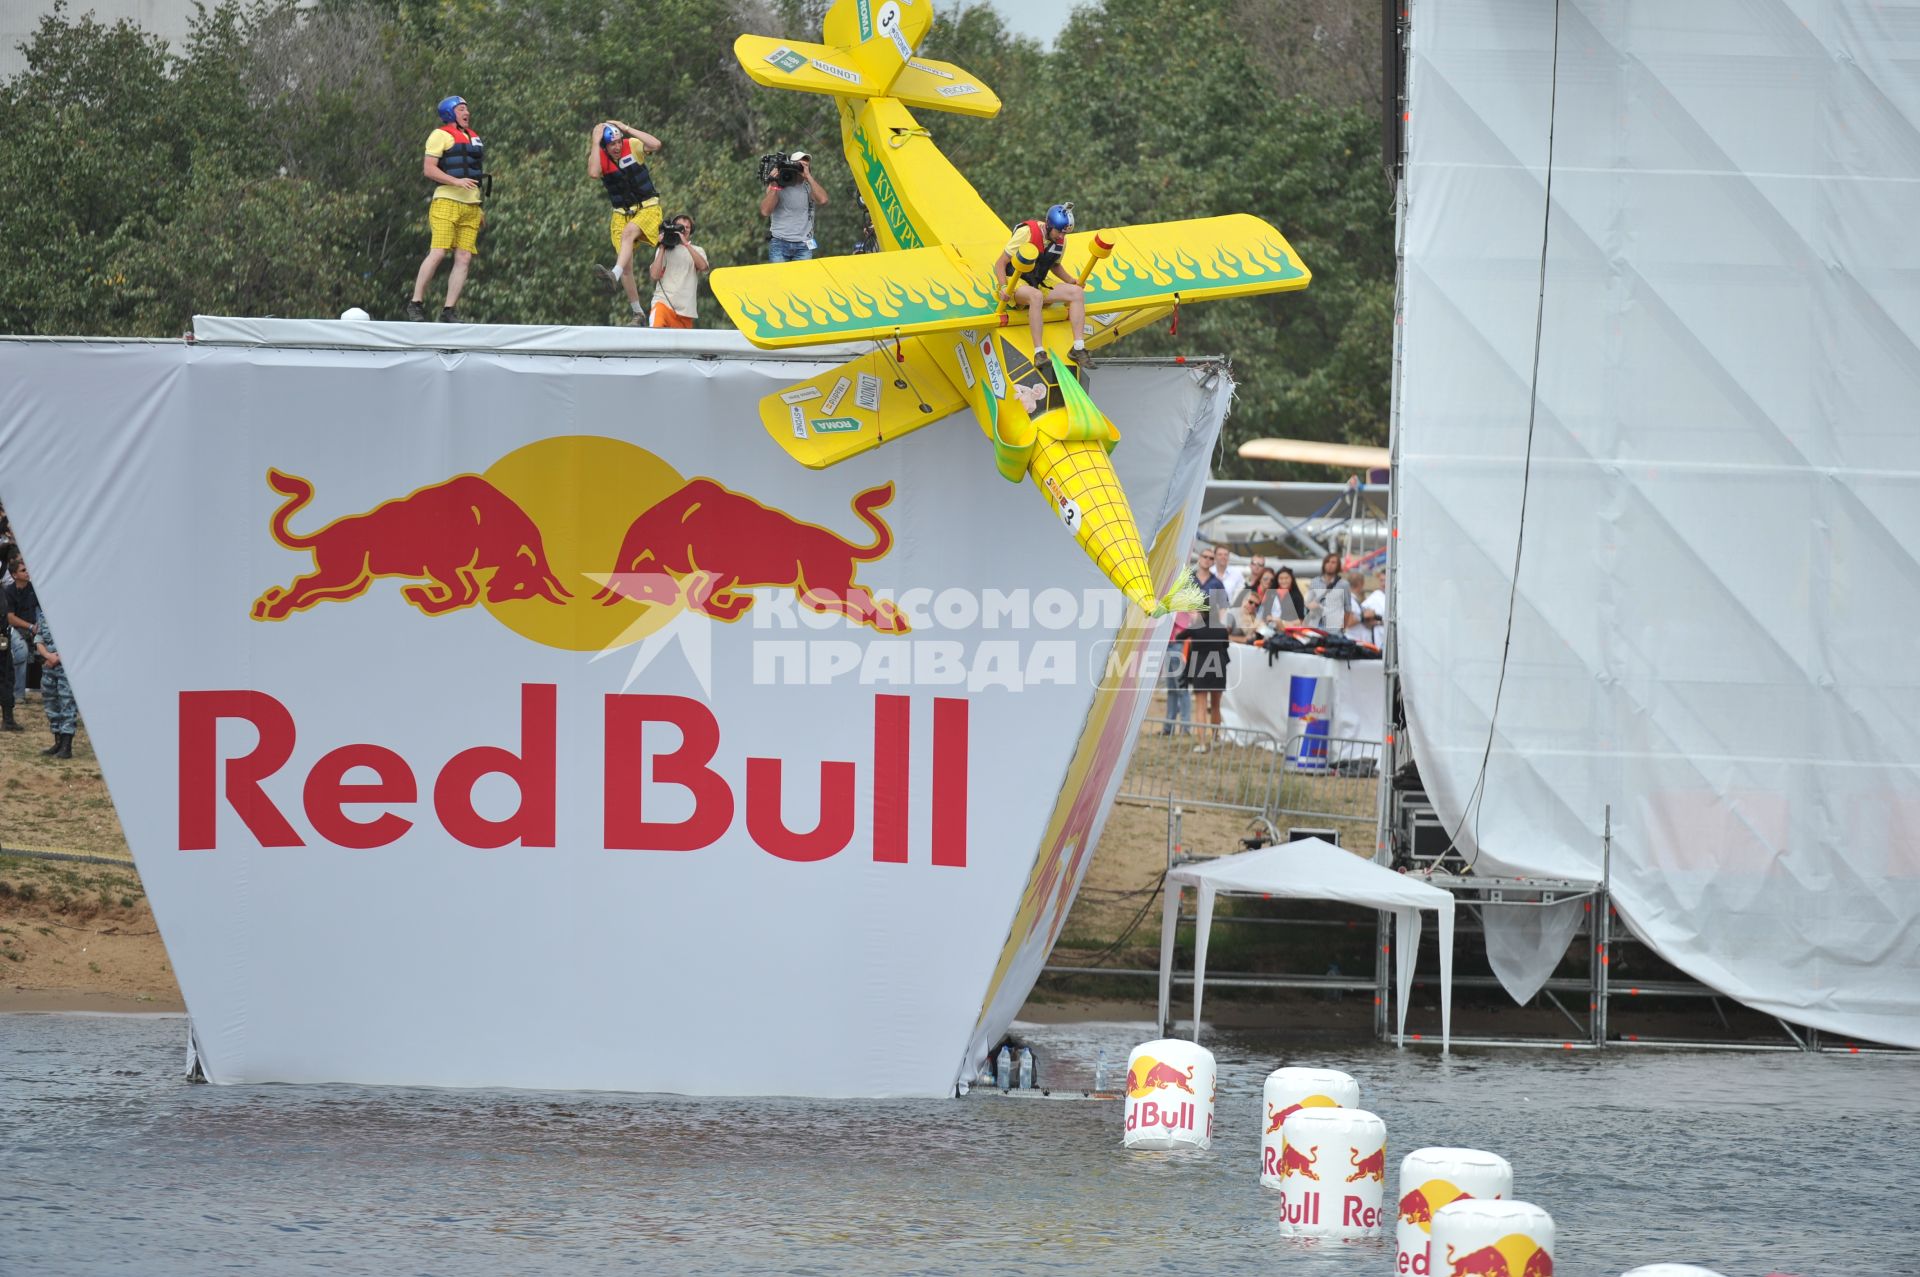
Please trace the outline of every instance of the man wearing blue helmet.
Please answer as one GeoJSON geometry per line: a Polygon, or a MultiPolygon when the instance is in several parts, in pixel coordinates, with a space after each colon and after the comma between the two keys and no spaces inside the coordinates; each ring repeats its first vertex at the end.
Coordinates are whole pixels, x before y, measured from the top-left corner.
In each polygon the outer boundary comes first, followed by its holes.
{"type": "Polygon", "coordinates": [[[995,281],[1013,280],[1011,302],[1027,306],[1036,361],[1044,345],[1043,307],[1050,302],[1065,302],[1073,339],[1072,360],[1084,370],[1094,367],[1085,347],[1085,293],[1080,283],[1061,265],[1066,239],[1074,224],[1071,202],[1050,206],[1044,221],[1031,220],[1015,224],[1010,242],[994,264],[995,281]]]}
{"type": "Polygon", "coordinates": [[[663,149],[659,138],[615,120],[607,120],[594,125],[586,161],[588,179],[599,182],[612,207],[609,231],[617,262],[611,270],[596,264],[595,273],[607,284],[625,289],[635,326],[647,326],[646,315],[639,298],[632,262],[638,242],[659,245],[663,220],[661,201],[645,158],[663,149]]]}
{"type": "Polygon", "coordinates": [[[432,236],[430,250],[421,264],[406,315],[409,320],[425,321],[424,294],[449,249],[454,252],[454,264],[448,280],[441,322],[452,322],[485,219],[481,202],[485,180],[483,143],[470,129],[470,111],[464,99],[451,95],[437,104],[441,126],[432,131],[426,143],[422,173],[435,184],[429,207],[429,220],[432,236]]]}

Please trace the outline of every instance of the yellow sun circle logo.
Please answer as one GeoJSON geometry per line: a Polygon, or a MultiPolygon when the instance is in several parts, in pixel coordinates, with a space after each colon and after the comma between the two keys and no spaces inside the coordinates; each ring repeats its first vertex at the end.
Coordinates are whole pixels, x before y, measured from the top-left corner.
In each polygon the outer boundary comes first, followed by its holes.
{"type": "Polygon", "coordinates": [[[604,590],[633,517],[684,486],[686,480],[658,456],[624,441],[599,436],[566,436],[534,441],[498,459],[481,476],[522,508],[540,531],[546,560],[569,595],[558,604],[544,599],[483,600],[483,606],[495,619],[526,639],[568,651],[603,651],[633,643],[665,625],[679,607],[643,604],[604,590]]]}

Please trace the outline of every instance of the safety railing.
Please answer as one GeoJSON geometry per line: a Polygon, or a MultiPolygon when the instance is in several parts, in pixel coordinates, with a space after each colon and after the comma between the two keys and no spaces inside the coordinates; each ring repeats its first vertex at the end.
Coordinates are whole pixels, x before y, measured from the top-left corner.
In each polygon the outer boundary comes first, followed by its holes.
{"type": "Polygon", "coordinates": [[[1161,718],[1143,719],[1135,750],[1117,797],[1123,801],[1268,814],[1278,793],[1278,774],[1282,758],[1281,742],[1265,731],[1161,718]]]}

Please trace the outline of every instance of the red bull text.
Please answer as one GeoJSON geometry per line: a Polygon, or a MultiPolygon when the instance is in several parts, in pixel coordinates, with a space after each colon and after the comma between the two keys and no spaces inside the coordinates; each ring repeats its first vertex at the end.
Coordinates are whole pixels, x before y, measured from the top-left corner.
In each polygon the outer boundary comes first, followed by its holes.
{"type": "MultiPolygon", "coordinates": [[[[224,802],[260,847],[302,847],[310,841],[361,850],[391,846],[423,820],[469,848],[554,848],[559,804],[598,802],[606,849],[684,853],[711,846],[734,829],[743,808],[746,834],[762,850],[782,860],[818,863],[849,847],[856,827],[856,762],[807,759],[819,776],[818,823],[810,830],[793,830],[782,812],[782,777],[789,760],[773,757],[722,758],[722,727],[706,703],[670,695],[612,694],[604,696],[598,795],[578,792],[582,777],[560,770],[558,687],[524,683],[520,689],[519,749],[473,744],[429,769],[377,743],[342,743],[320,755],[303,777],[283,776],[300,736],[292,710],[258,689],[182,692],[178,701],[178,840],[181,851],[215,850],[220,806],[224,802]],[[498,820],[476,811],[474,787],[491,774],[503,776],[519,790],[518,810],[498,820]],[[692,813],[675,821],[649,820],[641,795],[648,784],[683,788],[693,799],[692,813]],[[258,738],[247,751],[224,756],[218,742],[222,723],[247,725],[258,738]],[[679,740],[669,751],[648,748],[649,733],[670,726],[679,740]],[[295,825],[284,795],[297,783],[305,831],[295,825]],[[421,805],[422,775],[432,772],[430,806],[421,805]],[[360,767],[375,774],[371,781],[346,779],[360,767]],[[745,778],[739,795],[722,770],[745,778]]],[[[879,863],[908,864],[910,796],[906,761],[912,735],[913,697],[875,694],[872,698],[872,859],[879,863]]],[[[938,868],[966,868],[969,783],[968,701],[933,697],[929,862],[938,868]]]]}

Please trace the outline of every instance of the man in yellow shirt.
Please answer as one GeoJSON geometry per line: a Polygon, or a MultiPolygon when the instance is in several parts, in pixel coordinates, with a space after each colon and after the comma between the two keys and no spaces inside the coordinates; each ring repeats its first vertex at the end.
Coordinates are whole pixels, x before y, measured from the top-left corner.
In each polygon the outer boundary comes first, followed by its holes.
{"type": "Polygon", "coordinates": [[[426,143],[423,174],[436,184],[428,209],[432,237],[430,251],[421,264],[405,317],[413,321],[425,321],[424,293],[450,248],[454,253],[454,264],[448,279],[441,321],[451,323],[477,247],[477,237],[484,223],[482,197],[485,184],[483,143],[470,129],[470,110],[463,97],[451,96],[437,104],[441,126],[433,130],[426,143]]]}
{"type": "Polygon", "coordinates": [[[662,222],[661,201],[645,158],[661,150],[663,144],[658,137],[611,119],[595,125],[587,155],[587,175],[600,183],[612,206],[609,231],[617,262],[611,270],[596,264],[595,272],[604,283],[624,288],[631,308],[633,326],[647,326],[646,314],[640,301],[632,263],[637,243],[658,244],[662,222]]]}
{"type": "Polygon", "coordinates": [[[996,261],[993,272],[997,288],[1012,287],[1011,302],[1027,306],[1036,366],[1043,348],[1044,306],[1050,302],[1065,302],[1073,340],[1071,358],[1082,370],[1094,367],[1085,347],[1085,293],[1078,280],[1061,265],[1068,231],[1075,225],[1071,203],[1050,206],[1043,221],[1035,220],[1015,224],[1009,244],[996,261]],[[1056,277],[1062,282],[1050,283],[1056,277]]]}

